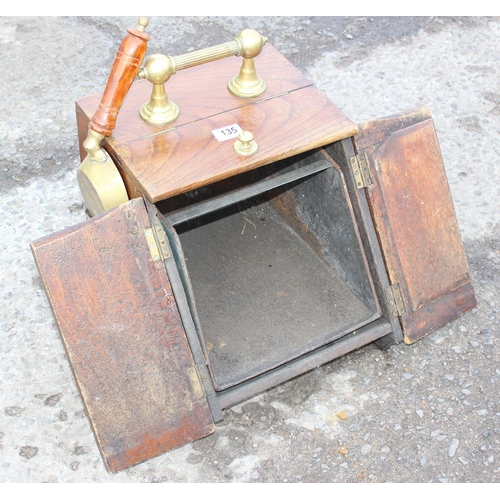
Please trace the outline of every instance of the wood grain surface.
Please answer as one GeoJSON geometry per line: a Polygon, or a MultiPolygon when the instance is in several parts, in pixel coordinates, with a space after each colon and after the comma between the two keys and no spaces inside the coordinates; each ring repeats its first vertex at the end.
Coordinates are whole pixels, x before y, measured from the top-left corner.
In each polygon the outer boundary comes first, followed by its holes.
{"type": "MultiPolygon", "coordinates": [[[[137,192],[144,194],[151,202],[156,202],[296,154],[354,135],[358,128],[273,47],[266,45],[255,61],[257,72],[267,83],[266,92],[258,98],[244,99],[232,95],[227,89],[227,83],[239,70],[241,59],[234,57],[225,59],[179,72],[165,84],[169,98],[180,107],[180,116],[175,123],[161,127],[148,125],[139,116],[140,105],[149,100],[152,86],[147,81],[134,84],[122,107],[113,136],[107,140],[107,148],[137,192]],[[259,150],[254,156],[241,157],[231,149],[235,140],[218,142],[211,130],[235,124],[254,134],[259,150]]],[[[80,129],[86,129],[85,121],[91,116],[100,97],[96,94],[77,101],[77,115],[80,129]]]]}
{"type": "Polygon", "coordinates": [[[407,312],[400,317],[406,342],[412,342],[443,325],[476,305],[468,268],[437,137],[431,115],[426,108],[360,125],[360,134],[354,138],[358,153],[363,152],[368,155],[370,169],[374,184],[366,189],[375,226],[378,234],[391,284],[399,283],[405,299],[407,312]]]}
{"type": "Polygon", "coordinates": [[[187,369],[195,366],[163,262],[153,263],[143,231],[151,225],[142,199],[137,199],[81,224],[33,242],[32,249],[38,268],[101,452],[109,471],[115,472],[213,432],[213,420],[205,398],[198,396],[192,388],[187,369]]]}

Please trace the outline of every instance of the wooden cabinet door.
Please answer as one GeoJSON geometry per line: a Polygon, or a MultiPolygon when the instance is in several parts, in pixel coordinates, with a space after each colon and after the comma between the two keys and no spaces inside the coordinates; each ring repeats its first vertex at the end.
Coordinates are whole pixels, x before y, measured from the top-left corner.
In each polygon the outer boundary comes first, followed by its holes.
{"type": "Polygon", "coordinates": [[[195,366],[163,260],[153,257],[145,233],[151,224],[142,198],[134,200],[78,225],[33,242],[32,249],[38,268],[101,452],[108,470],[115,472],[212,433],[214,429],[212,415],[196,374],[195,366]]]}
{"type": "Polygon", "coordinates": [[[389,117],[360,125],[360,132],[354,139],[355,149],[359,159],[364,152],[372,180],[365,189],[391,284],[399,286],[404,303],[400,319],[405,342],[411,343],[442,326],[475,306],[476,302],[436,133],[430,111],[426,107],[408,113],[389,117]]]}

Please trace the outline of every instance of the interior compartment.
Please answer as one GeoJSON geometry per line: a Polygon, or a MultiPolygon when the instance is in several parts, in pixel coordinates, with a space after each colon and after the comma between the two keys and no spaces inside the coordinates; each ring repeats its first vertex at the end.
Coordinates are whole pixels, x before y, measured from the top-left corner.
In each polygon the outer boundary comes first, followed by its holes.
{"type": "Polygon", "coordinates": [[[161,210],[198,333],[202,342],[216,390],[223,390],[270,370],[319,347],[351,333],[379,317],[380,314],[341,171],[319,151],[275,163],[231,180],[231,184],[217,183],[199,192],[192,192],[169,201],[161,210]]]}

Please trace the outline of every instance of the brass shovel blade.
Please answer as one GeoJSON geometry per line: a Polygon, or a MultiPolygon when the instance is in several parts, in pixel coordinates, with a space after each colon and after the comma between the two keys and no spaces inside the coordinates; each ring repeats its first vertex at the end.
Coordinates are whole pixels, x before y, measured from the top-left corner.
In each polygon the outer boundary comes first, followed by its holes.
{"type": "Polygon", "coordinates": [[[123,180],[117,168],[111,158],[106,154],[106,161],[102,163],[92,160],[87,156],[78,169],[77,174],[77,179],[84,201],[87,213],[91,217],[98,215],[122,204],[129,200],[123,180]]]}

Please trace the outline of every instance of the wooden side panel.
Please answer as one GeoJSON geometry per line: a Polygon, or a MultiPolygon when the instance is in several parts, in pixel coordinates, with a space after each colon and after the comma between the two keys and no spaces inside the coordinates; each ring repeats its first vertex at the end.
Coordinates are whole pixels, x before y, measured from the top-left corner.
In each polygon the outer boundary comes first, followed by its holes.
{"type": "Polygon", "coordinates": [[[151,226],[142,199],[135,199],[100,216],[32,243],[32,250],[98,443],[108,470],[115,472],[214,432],[213,420],[205,398],[193,389],[188,371],[194,364],[164,264],[153,262],[143,230],[151,226]]]}
{"type": "Polygon", "coordinates": [[[400,317],[405,340],[409,344],[445,324],[476,305],[467,264],[435,129],[429,110],[424,108],[407,114],[395,116],[361,125],[359,134],[355,139],[358,153],[366,153],[369,159],[369,165],[374,184],[367,188],[367,194],[391,284],[398,283],[404,296],[407,312],[400,317]]]}

